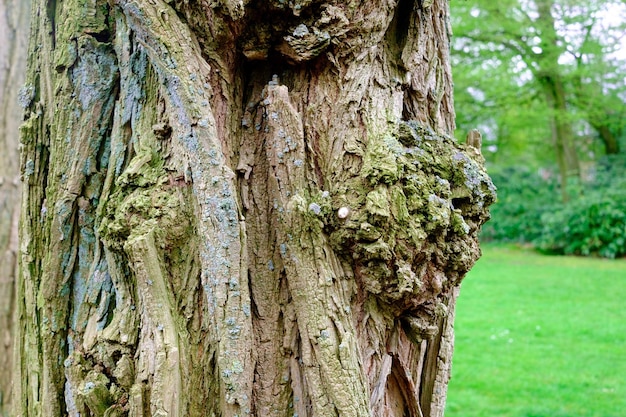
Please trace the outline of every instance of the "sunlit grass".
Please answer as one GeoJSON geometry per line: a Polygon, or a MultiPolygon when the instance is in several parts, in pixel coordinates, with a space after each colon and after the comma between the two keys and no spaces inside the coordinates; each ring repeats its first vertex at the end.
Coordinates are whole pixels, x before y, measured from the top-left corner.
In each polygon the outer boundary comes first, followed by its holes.
{"type": "Polygon", "coordinates": [[[446,417],[626,417],[626,261],[546,256],[518,248],[485,246],[483,257],[464,281],[457,307],[456,326],[456,341],[446,417]]]}

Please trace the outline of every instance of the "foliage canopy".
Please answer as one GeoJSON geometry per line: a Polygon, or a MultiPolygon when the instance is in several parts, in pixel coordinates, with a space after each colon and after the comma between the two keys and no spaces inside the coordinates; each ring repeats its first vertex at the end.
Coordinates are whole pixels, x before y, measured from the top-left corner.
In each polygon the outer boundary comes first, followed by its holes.
{"type": "Polygon", "coordinates": [[[455,79],[458,136],[476,127],[484,133],[485,155],[499,192],[499,202],[493,209],[493,219],[485,228],[482,236],[486,239],[532,243],[543,250],[560,253],[613,257],[625,255],[626,218],[624,214],[626,198],[620,179],[625,161],[622,151],[626,142],[626,51],[623,47],[626,7],[622,1],[608,0],[589,2],[578,0],[509,0],[495,3],[487,0],[469,1],[452,1],[452,21],[455,37],[452,54],[455,79]]]}

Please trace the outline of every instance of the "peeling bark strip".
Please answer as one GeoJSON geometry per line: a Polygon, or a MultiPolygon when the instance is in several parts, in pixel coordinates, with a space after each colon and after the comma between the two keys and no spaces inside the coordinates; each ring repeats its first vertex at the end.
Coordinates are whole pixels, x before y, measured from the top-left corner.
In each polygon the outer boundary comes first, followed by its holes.
{"type": "Polygon", "coordinates": [[[459,283],[479,255],[477,235],[495,191],[484,170],[480,151],[459,145],[447,135],[454,129],[448,49],[448,6],[446,1],[375,0],[366,2],[276,1],[39,0],[33,9],[27,112],[22,128],[24,196],[21,231],[18,350],[21,361],[16,365],[15,414],[23,416],[284,416],[442,416],[453,344],[453,313],[459,283]]]}

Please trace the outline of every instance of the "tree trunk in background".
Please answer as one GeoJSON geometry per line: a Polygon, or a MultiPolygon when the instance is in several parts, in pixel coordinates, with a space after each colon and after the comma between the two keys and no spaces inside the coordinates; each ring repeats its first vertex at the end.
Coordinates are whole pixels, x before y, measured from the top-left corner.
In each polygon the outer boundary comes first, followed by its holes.
{"type": "Polygon", "coordinates": [[[607,122],[603,120],[593,119],[589,118],[588,121],[590,124],[596,131],[599,137],[603,144],[605,153],[608,155],[612,155],[620,153],[620,148],[619,141],[613,130],[611,128],[612,126],[607,122]]]}
{"type": "Polygon", "coordinates": [[[554,0],[535,0],[538,14],[537,23],[542,32],[542,42],[540,47],[544,56],[541,67],[533,70],[543,90],[548,104],[552,111],[551,118],[551,125],[553,144],[559,170],[562,201],[567,202],[569,198],[567,190],[568,177],[580,175],[579,159],[574,142],[574,134],[571,121],[568,115],[568,101],[563,76],[559,68],[559,60],[563,46],[557,42],[556,24],[552,9],[554,5],[554,0]]]}
{"type": "Polygon", "coordinates": [[[448,2],[444,1],[243,1],[199,2],[147,0],[36,0],[26,88],[27,120],[22,128],[24,195],[21,227],[18,342],[20,362],[16,368],[15,412],[22,416],[287,416],[442,416],[452,353],[454,305],[460,281],[479,256],[477,234],[495,194],[484,171],[479,148],[460,146],[449,137],[454,118],[449,60],[448,2]]]}
{"type": "MultiPolygon", "coordinates": [[[[578,106],[586,111],[587,115],[586,119],[589,124],[596,132],[603,145],[605,154],[610,155],[620,153],[620,137],[624,128],[622,120],[625,106],[623,105],[618,108],[614,108],[609,101],[606,105],[602,100],[598,100],[597,97],[605,94],[600,83],[592,79],[583,80],[583,76],[579,75],[573,78],[575,95],[578,106]]],[[[582,57],[577,57],[576,61],[579,68],[583,67],[582,61],[582,57]]]]}
{"type": "Polygon", "coordinates": [[[20,88],[23,84],[26,67],[28,32],[30,12],[30,1],[18,0],[0,0],[0,415],[4,416],[8,411],[12,382],[11,372],[13,351],[12,334],[15,306],[15,279],[17,275],[18,225],[20,201],[19,158],[18,148],[19,138],[19,126],[22,120],[23,109],[19,107],[18,98],[20,88]]]}

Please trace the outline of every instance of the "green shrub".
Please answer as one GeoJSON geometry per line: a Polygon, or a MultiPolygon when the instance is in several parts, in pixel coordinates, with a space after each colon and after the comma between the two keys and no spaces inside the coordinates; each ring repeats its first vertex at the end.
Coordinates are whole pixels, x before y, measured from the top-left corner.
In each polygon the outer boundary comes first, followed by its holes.
{"type": "Polygon", "coordinates": [[[604,194],[593,192],[588,196],[584,196],[571,202],[552,213],[546,213],[542,218],[543,228],[543,235],[534,241],[535,245],[541,250],[563,254],[586,255],[597,255],[609,258],[626,256],[626,192],[616,192],[604,194]]]}
{"type": "Polygon", "coordinates": [[[592,179],[584,183],[570,180],[568,191],[571,200],[566,204],[561,203],[559,187],[554,177],[546,179],[526,167],[513,167],[492,173],[492,178],[498,189],[498,201],[492,208],[492,220],[485,225],[481,237],[486,241],[530,243],[540,250],[551,253],[606,257],[611,258],[626,256],[626,155],[622,154],[603,158],[596,164],[592,179]]]}
{"type": "Polygon", "coordinates": [[[533,242],[539,249],[550,252],[588,256],[595,255],[610,258],[626,256],[626,155],[615,155],[605,157],[598,162],[593,180],[579,187],[583,195],[573,197],[567,205],[560,205],[554,212],[544,214],[541,219],[543,226],[543,234],[533,242]]]}
{"type": "Polygon", "coordinates": [[[484,225],[481,234],[481,238],[486,241],[529,243],[541,236],[543,229],[540,219],[544,213],[552,212],[559,199],[558,187],[554,179],[544,179],[538,173],[524,166],[510,167],[497,171],[490,172],[492,180],[498,189],[498,200],[491,208],[491,220],[484,225]]]}

